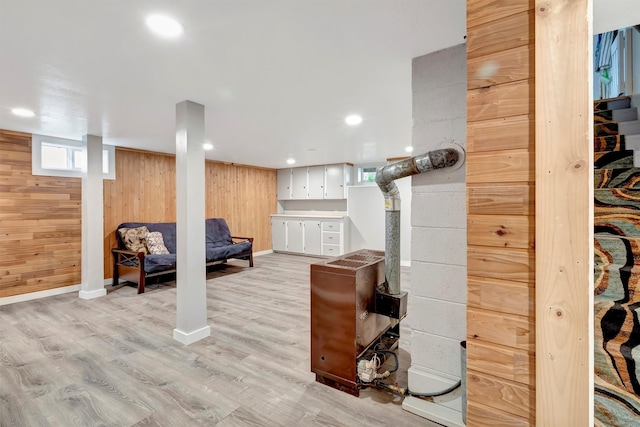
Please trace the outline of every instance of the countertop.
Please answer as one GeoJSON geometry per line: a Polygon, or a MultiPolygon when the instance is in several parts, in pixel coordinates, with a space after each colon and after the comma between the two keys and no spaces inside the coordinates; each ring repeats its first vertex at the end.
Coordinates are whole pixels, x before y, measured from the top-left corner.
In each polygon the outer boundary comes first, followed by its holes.
{"type": "Polygon", "coordinates": [[[272,217],[295,218],[316,218],[337,219],[343,219],[349,217],[345,214],[328,214],[312,213],[314,214],[308,213],[310,214],[273,214],[269,215],[272,217]]]}

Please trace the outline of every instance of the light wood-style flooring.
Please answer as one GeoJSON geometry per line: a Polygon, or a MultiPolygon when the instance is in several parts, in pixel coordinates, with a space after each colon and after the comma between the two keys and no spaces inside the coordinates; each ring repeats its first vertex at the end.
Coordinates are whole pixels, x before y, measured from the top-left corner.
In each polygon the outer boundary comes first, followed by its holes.
{"type": "MultiPolygon", "coordinates": [[[[236,261],[208,274],[207,289],[208,315],[212,336],[186,347],[174,340],[176,291],[174,281],[149,287],[145,294],[137,295],[135,288],[126,286],[115,289],[109,286],[108,296],[88,301],[82,300],[74,293],[0,307],[0,426],[180,426],[419,426],[437,426],[427,420],[402,410],[400,398],[384,391],[366,390],[357,398],[315,382],[315,376],[310,371],[309,265],[318,259],[282,254],[256,256],[254,269],[246,267],[246,262],[236,261]]],[[[396,379],[406,386],[406,371],[409,365],[408,332],[405,327],[401,341],[401,368],[396,379]]]]}

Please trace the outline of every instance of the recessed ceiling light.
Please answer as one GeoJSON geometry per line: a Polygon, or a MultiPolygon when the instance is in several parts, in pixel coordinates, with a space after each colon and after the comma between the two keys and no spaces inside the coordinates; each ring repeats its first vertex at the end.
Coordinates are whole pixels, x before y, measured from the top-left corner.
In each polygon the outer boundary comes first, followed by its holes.
{"type": "Polygon", "coordinates": [[[409,153],[413,152],[413,147],[411,146],[407,146],[405,149],[405,151],[409,153]]]}
{"type": "Polygon", "coordinates": [[[362,122],[362,117],[358,115],[350,115],[345,118],[345,122],[349,125],[353,126],[358,125],[362,122]]]}
{"type": "Polygon", "coordinates": [[[182,34],[184,30],[183,26],[179,22],[174,19],[164,15],[150,15],[146,20],[147,26],[155,33],[161,36],[166,37],[176,37],[182,34]]]}
{"type": "Polygon", "coordinates": [[[286,161],[286,163],[290,165],[295,164],[296,160],[295,162],[295,159],[291,158],[288,158],[286,161]]]}
{"type": "Polygon", "coordinates": [[[214,144],[208,143],[204,143],[203,146],[204,150],[212,150],[214,146],[212,145],[214,144]]]}
{"type": "Polygon", "coordinates": [[[22,108],[13,108],[11,111],[13,114],[22,117],[34,117],[36,114],[32,111],[28,109],[22,108]]]}

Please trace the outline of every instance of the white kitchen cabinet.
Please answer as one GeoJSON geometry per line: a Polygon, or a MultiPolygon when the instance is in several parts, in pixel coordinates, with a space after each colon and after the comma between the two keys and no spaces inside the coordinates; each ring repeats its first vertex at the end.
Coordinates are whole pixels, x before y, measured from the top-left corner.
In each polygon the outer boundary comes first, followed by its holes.
{"type": "Polygon", "coordinates": [[[323,245],[322,250],[322,255],[325,256],[331,257],[338,256],[343,254],[340,249],[340,245],[323,245]]]}
{"type": "Polygon", "coordinates": [[[314,166],[307,168],[308,174],[308,199],[324,199],[324,184],[325,166],[314,166]]]}
{"type": "Polygon", "coordinates": [[[326,232],[340,232],[341,230],[341,221],[323,221],[322,224],[322,230],[326,232]]]}
{"type": "Polygon", "coordinates": [[[346,218],[339,220],[327,220],[322,222],[322,255],[329,256],[337,256],[348,252],[347,246],[348,238],[348,221],[346,218]]]}
{"type": "Polygon", "coordinates": [[[324,199],[346,199],[347,195],[346,191],[347,185],[351,185],[351,172],[352,166],[345,164],[336,164],[334,165],[327,165],[325,168],[325,194],[324,199]]]}
{"type": "Polygon", "coordinates": [[[336,256],[348,253],[348,227],[349,221],[347,217],[325,217],[298,215],[277,214],[272,216],[272,239],[274,252],[286,252],[310,255],[336,256]]]}
{"type": "Polygon", "coordinates": [[[304,236],[303,221],[297,219],[293,220],[287,220],[287,251],[297,253],[303,253],[304,249],[304,236]]]}
{"type": "Polygon", "coordinates": [[[292,168],[291,199],[296,200],[303,199],[307,199],[307,183],[308,177],[307,168],[292,168]]]}
{"type": "Polygon", "coordinates": [[[311,255],[322,255],[322,236],[321,221],[317,220],[305,220],[303,225],[304,231],[304,249],[303,253],[311,255]]]}
{"type": "Polygon", "coordinates": [[[287,221],[283,219],[274,217],[271,222],[272,230],[272,245],[273,251],[287,251],[287,221]]]}
{"type": "Polygon", "coordinates": [[[286,169],[281,169],[277,170],[277,200],[291,200],[292,171],[291,167],[286,169]]]}
{"type": "Polygon", "coordinates": [[[331,199],[346,199],[347,194],[346,191],[347,186],[351,184],[352,165],[348,164],[337,164],[333,165],[326,165],[295,168],[279,169],[277,173],[277,196],[278,200],[303,200],[310,199],[314,200],[331,199]]]}

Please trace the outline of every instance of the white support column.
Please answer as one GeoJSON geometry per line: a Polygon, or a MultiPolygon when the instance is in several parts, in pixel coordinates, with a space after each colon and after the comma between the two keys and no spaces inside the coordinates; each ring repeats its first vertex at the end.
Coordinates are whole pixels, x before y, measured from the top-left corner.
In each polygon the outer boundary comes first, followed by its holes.
{"type": "Polygon", "coordinates": [[[203,144],[204,140],[204,106],[190,101],[184,101],[176,105],[176,158],[177,250],[177,326],[174,330],[174,339],[184,344],[190,344],[210,335],[210,328],[207,324],[205,245],[205,160],[203,144]]]}
{"type": "Polygon", "coordinates": [[[104,257],[103,250],[104,246],[103,225],[103,184],[102,137],[91,135],[85,135],[83,139],[85,143],[85,163],[82,178],[82,251],[81,274],[81,288],[78,296],[83,299],[90,299],[106,295],[106,290],[104,286],[104,257]]]}

